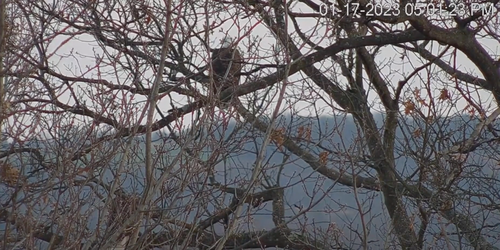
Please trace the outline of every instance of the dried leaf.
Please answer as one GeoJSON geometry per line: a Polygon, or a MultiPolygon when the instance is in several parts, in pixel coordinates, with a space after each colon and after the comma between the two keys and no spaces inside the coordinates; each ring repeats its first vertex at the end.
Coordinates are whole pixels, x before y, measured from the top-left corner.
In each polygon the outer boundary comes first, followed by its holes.
{"type": "Polygon", "coordinates": [[[434,122],[434,117],[435,116],[431,115],[427,117],[426,116],[426,121],[429,125],[430,124],[434,122]]]}
{"type": "Polygon", "coordinates": [[[324,151],[326,152],[321,152],[319,155],[319,160],[320,164],[325,165],[326,165],[326,164],[328,160],[329,152],[324,151]]]}
{"type": "Polygon", "coordinates": [[[445,211],[450,210],[453,206],[453,201],[450,199],[448,199],[444,201],[440,208],[441,211],[445,211]]]}
{"type": "Polygon", "coordinates": [[[448,90],[446,89],[442,89],[440,93],[439,99],[444,101],[447,100],[451,99],[451,97],[448,90]]]}
{"type": "Polygon", "coordinates": [[[298,138],[300,139],[304,136],[305,130],[306,129],[302,126],[299,126],[298,131],[298,138]]]}
{"type": "Polygon", "coordinates": [[[309,127],[307,127],[305,133],[305,138],[306,140],[311,141],[311,128],[309,127]]]}
{"type": "Polygon", "coordinates": [[[12,186],[16,185],[20,176],[20,171],[16,168],[12,167],[10,164],[1,162],[3,163],[0,164],[0,175],[1,181],[7,184],[8,185],[12,186]]]}
{"type": "Polygon", "coordinates": [[[285,129],[283,128],[278,128],[280,129],[273,130],[271,134],[271,138],[276,144],[281,151],[282,147],[282,146],[284,142],[284,137],[285,129]]]}
{"type": "Polygon", "coordinates": [[[405,110],[405,114],[407,114],[407,115],[414,111],[415,107],[414,103],[412,101],[408,100],[405,102],[404,103],[405,110]]]}
{"type": "Polygon", "coordinates": [[[416,98],[419,99],[420,99],[420,89],[416,88],[415,88],[413,92],[416,98]]]}
{"type": "Polygon", "coordinates": [[[422,132],[420,128],[417,128],[417,129],[413,131],[413,136],[416,138],[420,138],[422,134],[422,132]]]}

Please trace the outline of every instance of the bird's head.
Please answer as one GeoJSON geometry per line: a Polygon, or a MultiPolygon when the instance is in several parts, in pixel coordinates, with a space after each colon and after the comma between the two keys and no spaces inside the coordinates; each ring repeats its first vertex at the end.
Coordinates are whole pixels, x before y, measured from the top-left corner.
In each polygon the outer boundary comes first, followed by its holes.
{"type": "Polygon", "coordinates": [[[221,48],[228,48],[232,46],[233,42],[234,39],[230,36],[226,36],[222,41],[222,42],[221,48]]]}
{"type": "Polygon", "coordinates": [[[221,40],[221,46],[215,49],[211,48],[210,47],[210,52],[214,52],[212,53],[217,54],[221,51],[225,49],[227,49],[233,47],[234,43],[233,45],[234,39],[230,36],[226,36],[225,38],[221,40]]]}

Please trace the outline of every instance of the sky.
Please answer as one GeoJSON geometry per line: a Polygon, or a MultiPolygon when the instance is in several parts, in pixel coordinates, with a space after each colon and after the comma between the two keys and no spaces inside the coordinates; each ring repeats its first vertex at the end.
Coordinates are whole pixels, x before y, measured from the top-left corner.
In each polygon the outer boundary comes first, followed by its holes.
{"type": "MultiPolygon", "coordinates": [[[[101,65],[97,67],[98,62],[97,58],[105,55],[99,47],[94,37],[84,34],[68,39],[66,35],[56,36],[49,45],[47,51],[53,56],[48,60],[54,65],[54,69],[63,74],[105,79],[116,84],[131,85],[131,76],[120,72],[114,72],[111,67],[101,65]]],[[[227,36],[240,41],[238,46],[248,64],[244,70],[250,70],[257,63],[275,63],[276,58],[272,55],[279,51],[278,60],[282,65],[285,61],[283,50],[267,27],[256,15],[248,17],[237,10],[228,9],[236,14],[231,20],[227,21],[208,35],[208,42],[212,48],[220,45],[222,40],[227,36]],[[250,43],[258,43],[258,47],[253,46],[249,47],[250,43]]],[[[317,93],[313,84],[304,80],[305,74],[298,72],[288,78],[288,85],[286,89],[286,99],[279,109],[286,113],[292,112],[302,116],[331,115],[333,110],[328,107],[329,98],[323,93],[317,93]],[[320,95],[325,98],[315,100],[315,107],[311,106],[310,96],[320,95]],[[308,89],[303,86],[313,86],[308,89]]],[[[398,82],[410,74],[412,70],[426,63],[411,53],[407,53],[402,57],[402,50],[390,45],[382,48],[376,58],[380,71],[391,86],[396,87],[398,82]]],[[[299,25],[306,34],[311,36],[311,40],[321,46],[327,46],[335,43],[335,38],[330,35],[336,25],[325,18],[300,18],[299,25]]],[[[431,80],[426,75],[427,71],[423,71],[418,77],[413,77],[405,88],[404,92],[411,96],[415,88],[419,88],[428,83],[432,86],[434,95],[438,95],[442,88],[453,89],[455,83],[448,76],[441,74],[435,74],[431,80]]],[[[458,51],[450,50],[444,55],[444,60],[453,60],[458,69],[482,78],[481,74],[468,58],[458,51]]],[[[192,39],[190,46],[192,50],[193,63],[200,67],[206,64],[210,53],[202,47],[198,39],[192,39]]],[[[474,99],[490,112],[496,108],[491,95],[487,92],[470,86],[462,85],[472,91],[474,99]]],[[[319,69],[338,80],[341,85],[346,82],[337,65],[332,64],[332,60],[326,60],[314,65],[319,69]]],[[[158,105],[164,113],[171,108],[171,101],[178,107],[188,102],[187,98],[173,93],[172,98],[165,96],[159,101],[158,105]]],[[[468,103],[462,98],[453,104],[443,105],[441,115],[446,116],[461,113],[468,103]]],[[[203,30],[205,24],[219,21],[225,18],[222,12],[207,16],[200,14],[195,29],[199,31],[203,30]]],[[[127,94],[121,98],[128,100],[129,106],[134,106],[136,114],[140,113],[145,102],[145,97],[136,94],[133,98],[127,94]]],[[[500,44],[496,40],[484,38],[480,41],[491,54],[500,57],[500,44]]],[[[110,112],[117,116],[128,116],[132,109],[119,110],[120,103],[111,96],[97,96],[103,102],[117,102],[115,106],[117,110],[110,112]]],[[[372,112],[377,113],[384,111],[375,92],[369,88],[367,97],[372,104],[372,112]]],[[[300,13],[315,13],[300,3],[292,3],[292,11],[300,13]]],[[[91,91],[83,84],[77,84],[82,92],[91,97],[96,97],[96,87],[91,91]]],[[[442,52],[445,48],[437,43],[431,43],[431,47],[427,47],[436,55],[442,52]]],[[[183,127],[189,126],[196,117],[193,113],[183,117],[183,127]]],[[[313,49],[303,43],[298,43],[303,54],[315,53],[313,49]]],[[[277,107],[274,99],[266,109],[268,116],[277,107]]],[[[280,91],[282,82],[271,87],[271,92],[275,95],[280,91]]],[[[66,90],[60,96],[61,100],[71,100],[70,92],[66,90]]],[[[152,82],[154,78],[153,72],[149,70],[143,73],[152,82]]],[[[269,71],[254,74],[251,78],[261,77],[273,72],[269,71]]],[[[294,33],[293,24],[289,21],[288,26],[289,32],[294,33]]],[[[243,102],[248,101],[252,95],[239,97],[243,102]]],[[[440,72],[436,66],[431,66],[429,70],[440,72]]],[[[243,76],[241,83],[253,80],[243,76]]],[[[454,98],[460,94],[456,91],[450,91],[454,98]]],[[[426,98],[426,92],[421,90],[421,97],[426,98]]],[[[86,104],[92,105],[92,101],[88,98],[86,104]]],[[[66,25],[61,25],[58,29],[63,29],[66,25]]],[[[500,23],[498,16],[495,22],[500,23]]],[[[156,119],[161,119],[157,113],[156,119]]],[[[500,25],[496,32],[500,32],[500,25]]],[[[365,81],[365,88],[369,85],[365,81]]]]}

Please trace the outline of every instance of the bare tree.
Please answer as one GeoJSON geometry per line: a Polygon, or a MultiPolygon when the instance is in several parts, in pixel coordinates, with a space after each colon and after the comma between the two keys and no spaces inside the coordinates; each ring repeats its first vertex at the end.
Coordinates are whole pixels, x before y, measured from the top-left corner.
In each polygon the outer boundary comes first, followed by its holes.
{"type": "Polygon", "coordinates": [[[43,1],[0,1],[0,127],[2,132],[0,153],[1,249],[243,249],[275,247],[285,249],[500,249],[500,129],[497,119],[500,114],[500,25],[498,0],[477,3],[443,1],[385,3],[365,1],[262,1],[196,1],[188,0],[138,1],[125,0],[95,1],[69,0],[43,1]],[[224,41],[231,41],[232,55],[214,69],[212,52],[224,41]],[[222,86],[227,78],[238,79],[239,85],[214,91],[213,86],[222,86]]]}

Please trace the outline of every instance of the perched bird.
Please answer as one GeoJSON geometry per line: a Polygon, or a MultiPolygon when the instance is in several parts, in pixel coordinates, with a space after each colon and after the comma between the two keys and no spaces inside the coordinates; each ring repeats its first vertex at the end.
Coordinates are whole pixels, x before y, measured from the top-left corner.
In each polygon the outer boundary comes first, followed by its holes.
{"type": "MultiPolygon", "coordinates": [[[[213,80],[212,84],[212,88],[214,92],[217,96],[226,89],[235,87],[239,84],[240,80],[240,76],[242,68],[242,59],[241,55],[239,51],[235,46],[231,44],[231,40],[227,39],[220,48],[215,49],[211,49],[212,55],[211,59],[213,80]]],[[[222,102],[229,102],[231,98],[225,98],[222,102]]]]}

